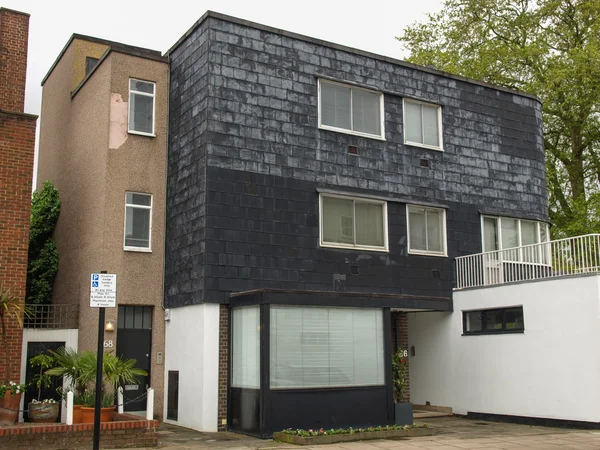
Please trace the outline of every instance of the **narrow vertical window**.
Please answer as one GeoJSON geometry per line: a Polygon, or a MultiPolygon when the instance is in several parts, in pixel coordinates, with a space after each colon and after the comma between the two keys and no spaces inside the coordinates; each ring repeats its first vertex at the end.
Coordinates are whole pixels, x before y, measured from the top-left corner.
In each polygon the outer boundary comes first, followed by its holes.
{"type": "Polygon", "coordinates": [[[129,81],[129,118],[128,129],[130,133],[154,136],[155,91],[155,83],[131,79],[129,81]]]}
{"type": "Polygon", "coordinates": [[[131,250],[150,251],[151,247],[151,223],[152,195],[128,192],[126,193],[125,216],[124,247],[125,250],[131,250]]]}

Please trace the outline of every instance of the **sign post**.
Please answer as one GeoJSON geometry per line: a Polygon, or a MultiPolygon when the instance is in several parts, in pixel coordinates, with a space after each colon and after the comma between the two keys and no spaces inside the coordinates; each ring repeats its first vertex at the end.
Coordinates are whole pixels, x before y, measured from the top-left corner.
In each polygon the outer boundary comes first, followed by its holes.
{"type": "Polygon", "coordinates": [[[100,430],[100,411],[102,399],[103,371],[103,349],[104,333],[105,311],[105,307],[116,307],[116,274],[107,274],[105,271],[91,275],[90,302],[90,307],[94,308],[99,308],[98,331],[97,359],[96,378],[96,391],[94,421],[93,450],[99,450],[100,430]]]}

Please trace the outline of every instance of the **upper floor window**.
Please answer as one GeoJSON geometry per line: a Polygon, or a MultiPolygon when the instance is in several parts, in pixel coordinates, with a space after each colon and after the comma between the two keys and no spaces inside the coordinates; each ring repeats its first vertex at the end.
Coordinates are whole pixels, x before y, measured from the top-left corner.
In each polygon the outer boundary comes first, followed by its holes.
{"type": "Polygon", "coordinates": [[[383,201],[372,200],[333,195],[322,195],[320,199],[320,246],[384,251],[388,251],[387,224],[387,204],[383,201]]]}
{"type": "Polygon", "coordinates": [[[151,82],[129,79],[129,117],[128,132],[150,136],[154,136],[155,93],[155,83],[151,82]]]}
{"type": "Polygon", "coordinates": [[[441,106],[408,99],[404,99],[404,140],[406,144],[414,145],[439,150],[443,150],[442,145],[442,131],[441,106]]]}
{"type": "Polygon", "coordinates": [[[445,210],[440,208],[434,208],[411,205],[407,205],[408,231],[408,249],[409,253],[439,256],[446,256],[446,237],[445,210]]]}
{"type": "MultiPolygon", "coordinates": [[[[487,252],[507,249],[545,242],[549,241],[549,233],[548,224],[530,220],[493,216],[482,216],[483,251],[487,252]]],[[[515,258],[517,257],[515,252],[515,258]]]]}
{"type": "Polygon", "coordinates": [[[126,192],[125,213],[124,236],[124,250],[151,251],[151,227],[152,195],[139,193],[126,192]]]}
{"type": "Polygon", "coordinates": [[[87,76],[92,70],[95,67],[99,60],[98,58],[88,57],[86,57],[85,75],[87,76]]]}
{"type": "Polygon", "coordinates": [[[319,80],[319,127],[326,129],[382,139],[384,138],[383,112],[383,94],[373,91],[323,80],[319,80]]]}

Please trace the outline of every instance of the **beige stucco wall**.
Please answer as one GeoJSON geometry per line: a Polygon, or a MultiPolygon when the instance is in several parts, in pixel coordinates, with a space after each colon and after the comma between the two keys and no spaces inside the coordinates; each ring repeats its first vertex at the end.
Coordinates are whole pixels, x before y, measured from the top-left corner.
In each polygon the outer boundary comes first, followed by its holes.
{"type": "Polygon", "coordinates": [[[71,84],[71,91],[74,91],[75,89],[85,77],[86,61],[86,57],[90,57],[99,59],[106,51],[109,47],[106,45],[87,41],[78,39],[75,39],[71,45],[73,53],[71,84]]]}
{"type": "MultiPolygon", "coordinates": [[[[151,384],[155,389],[155,414],[162,415],[164,366],[157,364],[157,352],[164,352],[164,316],[162,308],[163,292],[168,93],[168,66],[164,63],[111,52],[71,100],[70,96],[74,49],[71,45],[44,85],[40,153],[39,180],[54,180],[62,201],[61,213],[55,234],[60,258],[59,272],[55,285],[55,303],[78,303],[80,307],[79,328],[79,349],[96,349],[98,311],[89,307],[90,274],[104,270],[117,275],[117,304],[122,305],[138,305],[153,306],[151,373],[151,384]],[[128,190],[153,194],[151,252],[123,251],[125,194],[128,190]],[[156,82],[155,138],[126,133],[129,77],[156,82]],[[109,145],[110,134],[119,136],[118,145],[109,145]],[[115,111],[113,103],[117,100],[121,103],[115,111]]],[[[117,324],[117,308],[107,308],[105,318],[117,324]]],[[[113,340],[113,349],[118,345],[116,332],[105,332],[105,340],[113,340]]]]}

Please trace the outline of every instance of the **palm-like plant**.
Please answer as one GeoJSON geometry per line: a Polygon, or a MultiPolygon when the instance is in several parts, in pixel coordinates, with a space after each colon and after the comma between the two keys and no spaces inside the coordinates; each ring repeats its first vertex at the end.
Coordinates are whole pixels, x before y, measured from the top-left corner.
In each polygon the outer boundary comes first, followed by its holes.
{"type": "Polygon", "coordinates": [[[5,288],[0,282],[0,329],[2,341],[4,362],[4,366],[6,369],[6,382],[8,382],[12,372],[12,367],[8,352],[8,335],[7,330],[9,321],[13,320],[17,322],[20,328],[23,326],[23,316],[30,314],[29,309],[14,293],[10,288],[5,288]]]}

